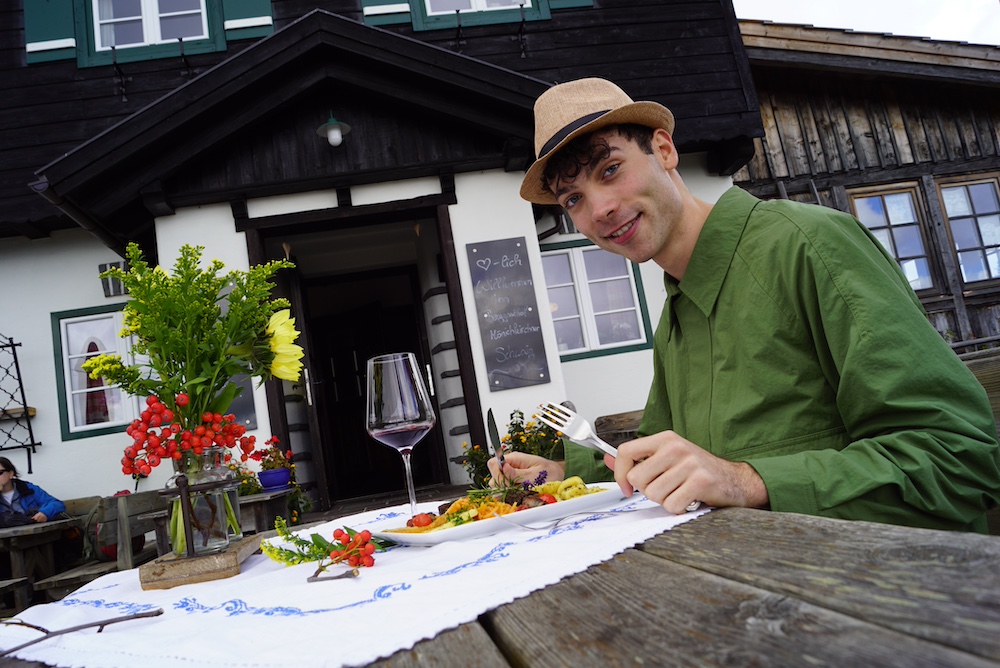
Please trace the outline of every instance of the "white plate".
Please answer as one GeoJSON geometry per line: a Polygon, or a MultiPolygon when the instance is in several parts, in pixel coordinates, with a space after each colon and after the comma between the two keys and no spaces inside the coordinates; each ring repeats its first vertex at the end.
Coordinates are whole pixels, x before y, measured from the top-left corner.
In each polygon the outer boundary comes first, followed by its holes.
{"type": "MultiPolygon", "coordinates": [[[[382,523],[371,530],[374,536],[405,545],[430,546],[449,541],[459,541],[483,537],[507,530],[518,530],[512,524],[501,519],[489,518],[427,533],[396,533],[388,530],[399,527],[407,521],[399,516],[382,523]]],[[[605,490],[559,502],[525,510],[506,516],[512,521],[525,525],[548,521],[553,521],[574,513],[580,513],[610,506],[620,501],[624,498],[617,483],[606,482],[587,485],[590,489],[597,488],[605,490]]]]}

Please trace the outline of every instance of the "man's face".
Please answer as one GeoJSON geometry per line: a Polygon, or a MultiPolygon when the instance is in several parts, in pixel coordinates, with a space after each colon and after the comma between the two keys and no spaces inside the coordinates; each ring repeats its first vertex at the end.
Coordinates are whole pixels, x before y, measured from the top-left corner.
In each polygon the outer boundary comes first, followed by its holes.
{"type": "Polygon", "coordinates": [[[559,203],[568,213],[577,229],[598,246],[639,263],[653,258],[662,266],[670,242],[674,235],[683,211],[681,196],[669,173],[676,165],[676,152],[668,134],[661,129],[653,134],[653,155],[644,153],[638,145],[613,131],[597,134],[594,139],[604,139],[610,148],[608,155],[587,165],[573,178],[558,178],[549,184],[559,203]]]}

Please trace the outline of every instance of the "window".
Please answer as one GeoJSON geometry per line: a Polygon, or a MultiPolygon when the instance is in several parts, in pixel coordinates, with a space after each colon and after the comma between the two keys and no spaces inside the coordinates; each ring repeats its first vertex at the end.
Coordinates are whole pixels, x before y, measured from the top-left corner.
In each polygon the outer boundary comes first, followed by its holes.
{"type": "Polygon", "coordinates": [[[533,6],[531,0],[425,0],[427,15],[447,14],[452,15],[456,12],[483,11],[488,11],[502,9],[518,9],[523,4],[525,9],[529,9],[533,6]]]}
{"type": "Polygon", "coordinates": [[[941,186],[941,196],[964,283],[1000,278],[1000,201],[998,197],[996,179],[978,183],[941,186]]]}
{"type": "Polygon", "coordinates": [[[80,367],[86,360],[100,354],[118,354],[128,360],[127,342],[119,337],[122,326],[121,304],[110,307],[52,314],[53,332],[57,354],[57,371],[63,439],[70,439],[116,432],[136,418],[140,412],[137,399],[126,394],[117,386],[106,386],[104,381],[91,379],[80,367]]]}
{"type": "Polygon", "coordinates": [[[610,350],[617,352],[647,347],[650,338],[648,318],[642,308],[641,290],[632,265],[623,257],[593,246],[578,246],[543,252],[543,268],[560,355],[610,350]]]}
{"type": "Polygon", "coordinates": [[[915,189],[907,189],[852,196],[853,204],[857,217],[872,233],[889,253],[897,260],[912,288],[916,291],[933,287],[933,283],[926,245],[922,234],[915,189]]]}
{"type": "Polygon", "coordinates": [[[95,43],[98,50],[107,50],[113,47],[130,47],[204,38],[208,36],[207,14],[204,0],[93,0],[95,43]]]}

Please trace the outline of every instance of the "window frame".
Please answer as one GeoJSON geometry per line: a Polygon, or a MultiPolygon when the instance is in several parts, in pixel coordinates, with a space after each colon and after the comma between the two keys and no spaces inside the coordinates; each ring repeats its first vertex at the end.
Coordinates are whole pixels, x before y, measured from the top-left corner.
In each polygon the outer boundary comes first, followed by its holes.
{"type": "MultiPolygon", "coordinates": [[[[589,339],[592,333],[596,338],[596,315],[592,306],[588,288],[592,282],[585,275],[581,284],[579,268],[585,272],[583,254],[589,250],[605,250],[586,240],[577,240],[540,245],[542,257],[568,251],[573,278],[572,285],[583,325],[587,349],[559,353],[561,363],[651,349],[653,345],[653,330],[650,320],[639,265],[624,258],[635,304],[635,308],[644,340],[615,344],[598,344],[595,348],[589,339]]],[[[550,289],[546,280],[546,293],[550,289]]]]}
{"type": "MultiPolygon", "coordinates": [[[[925,209],[923,193],[918,182],[906,181],[859,188],[851,188],[846,191],[851,214],[860,220],[855,198],[878,196],[883,197],[896,194],[906,194],[910,196],[916,217],[916,224],[919,231],[929,269],[931,286],[913,290],[918,296],[927,297],[945,293],[947,284],[941,262],[941,250],[930,227],[929,217],[925,209]]],[[[892,248],[885,249],[901,268],[900,259],[892,248]]],[[[893,226],[891,222],[886,228],[891,230],[893,226]]],[[[911,255],[904,258],[911,259],[911,255]]]]}
{"type": "MultiPolygon", "coordinates": [[[[530,0],[531,6],[484,10],[472,9],[459,12],[462,27],[542,20],[549,20],[551,16],[549,0],[530,0]]],[[[419,31],[455,28],[459,27],[459,19],[455,12],[444,14],[432,14],[428,12],[426,0],[410,0],[410,13],[414,30],[419,31]]]]}
{"type": "MultiPolygon", "coordinates": [[[[168,15],[192,15],[197,13],[201,26],[201,35],[190,38],[192,42],[209,38],[208,16],[208,0],[194,0],[200,5],[197,9],[178,12],[161,12],[158,6],[158,0],[137,0],[139,4],[139,18],[142,26],[143,42],[118,46],[118,48],[139,48],[173,43],[177,40],[163,39],[161,31],[162,27],[161,22],[162,18],[168,15]]],[[[132,21],[137,17],[121,17],[101,20],[99,16],[101,0],[90,0],[94,27],[92,36],[96,52],[110,51],[110,46],[106,47],[101,45],[101,29],[104,24],[112,24],[125,20],[132,21]]]]}
{"type": "Polygon", "coordinates": [[[77,62],[79,67],[85,67],[180,56],[222,51],[226,50],[226,35],[224,27],[223,6],[222,0],[203,0],[205,13],[204,18],[208,33],[206,37],[183,42],[183,47],[178,40],[152,44],[132,45],[115,48],[99,48],[97,38],[97,0],[74,0],[75,20],[75,32],[77,36],[77,62]]]}
{"type": "MultiPolygon", "coordinates": [[[[999,202],[1000,200],[1000,173],[993,172],[981,174],[967,174],[958,176],[935,179],[936,192],[943,222],[949,243],[948,251],[954,260],[958,280],[964,291],[968,294],[996,291],[1000,284],[1000,275],[977,281],[966,281],[963,274],[959,251],[956,247],[951,219],[948,215],[944,199],[944,188],[959,186],[970,186],[985,183],[992,183],[999,202]]],[[[982,241],[981,230],[977,222],[977,233],[982,241]]]]}
{"type": "MultiPolygon", "coordinates": [[[[68,386],[70,382],[69,367],[69,354],[64,345],[63,326],[65,321],[77,320],[111,314],[122,314],[125,302],[102,306],[58,312],[52,312],[51,316],[57,395],[59,411],[61,436],[64,441],[121,433],[130,422],[139,416],[141,409],[138,398],[123,392],[123,404],[126,416],[122,421],[110,422],[90,428],[75,428],[72,413],[72,388],[68,386]]],[[[117,351],[127,361],[130,355],[123,338],[116,337],[117,351]]],[[[122,320],[119,315],[115,319],[115,326],[120,330],[122,320]]]]}

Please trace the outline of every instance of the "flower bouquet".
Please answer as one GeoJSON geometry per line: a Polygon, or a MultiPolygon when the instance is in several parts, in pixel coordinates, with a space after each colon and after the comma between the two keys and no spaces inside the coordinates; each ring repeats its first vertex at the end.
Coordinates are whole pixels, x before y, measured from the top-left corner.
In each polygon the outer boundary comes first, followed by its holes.
{"type": "MultiPolygon", "coordinates": [[[[298,380],[304,351],[293,342],[299,336],[289,315],[287,299],[271,299],[271,279],[278,270],[294,266],[287,261],[274,261],[242,271],[223,272],[223,264],[215,259],[200,269],[202,247],[183,245],[171,274],[146,263],[137,244],[127,246],[128,271],[112,268],[100,276],[120,279],[132,299],[124,306],[124,328],[120,336],[132,339],[130,364],[117,355],[98,355],[87,360],[81,368],[92,376],[118,385],[129,394],[148,397],[146,411],[125,430],[133,441],[124,451],[121,471],[138,479],[147,475],[166,458],[172,460],[178,473],[186,474],[191,485],[231,476],[224,463],[232,458],[226,448],[253,449],[254,440],[227,410],[242,388],[233,380],[237,376],[298,380]]],[[[197,494],[199,504],[206,499],[213,518],[218,518],[222,507],[231,524],[235,519],[227,494],[197,494]]],[[[214,519],[203,525],[196,507],[195,527],[202,534],[199,547],[206,548],[218,532],[214,519]]],[[[175,553],[183,539],[176,511],[171,519],[175,553]]]]}

